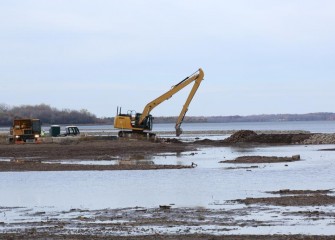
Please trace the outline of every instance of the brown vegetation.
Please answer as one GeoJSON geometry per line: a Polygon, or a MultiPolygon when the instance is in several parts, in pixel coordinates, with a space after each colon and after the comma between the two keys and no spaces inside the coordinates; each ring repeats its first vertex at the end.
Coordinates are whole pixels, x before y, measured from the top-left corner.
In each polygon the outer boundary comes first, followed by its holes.
{"type": "Polygon", "coordinates": [[[85,124],[90,123],[90,124],[103,122],[93,114],[89,112],[85,109],[79,110],[81,111],[67,109],[59,110],[55,108],[50,107],[49,105],[43,104],[33,106],[31,105],[26,105],[10,107],[6,105],[2,104],[0,107],[0,126],[10,126],[14,118],[34,118],[41,119],[42,123],[51,124],[69,124],[67,123],[76,124],[85,124]]]}

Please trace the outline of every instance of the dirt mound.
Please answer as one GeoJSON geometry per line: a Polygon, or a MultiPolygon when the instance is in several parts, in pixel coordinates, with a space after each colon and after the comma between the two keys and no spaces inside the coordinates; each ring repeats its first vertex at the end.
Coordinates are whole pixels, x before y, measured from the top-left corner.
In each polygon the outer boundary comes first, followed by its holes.
{"type": "Polygon", "coordinates": [[[282,189],[283,190],[275,191],[270,191],[266,193],[269,193],[273,194],[290,195],[300,195],[321,194],[325,194],[332,193],[332,191],[328,189],[326,190],[298,190],[282,189]]]}
{"type": "Polygon", "coordinates": [[[289,190],[281,190],[278,192],[269,192],[272,193],[279,193],[284,196],[279,197],[259,198],[249,198],[236,200],[236,202],[243,203],[247,205],[252,204],[278,205],[279,206],[312,206],[331,205],[335,205],[335,197],[326,194],[332,192],[328,190],[289,190]],[[291,194],[291,196],[285,195],[287,194],[291,194]]]}
{"type": "Polygon", "coordinates": [[[242,130],[235,133],[228,138],[222,141],[222,143],[226,144],[245,143],[252,143],[273,144],[298,144],[311,137],[313,135],[311,134],[261,134],[257,134],[256,132],[249,130],[242,130]]]}
{"type": "Polygon", "coordinates": [[[335,144],[335,134],[315,134],[311,136],[307,139],[303,141],[303,144],[335,144]]]}
{"type": "Polygon", "coordinates": [[[271,163],[286,162],[299,161],[300,159],[300,155],[295,155],[291,157],[286,157],[268,156],[242,156],[238,157],[234,160],[219,161],[221,162],[219,163],[271,163]]]}
{"type": "Polygon", "coordinates": [[[249,130],[241,130],[233,134],[229,137],[227,139],[223,140],[223,142],[228,143],[235,143],[244,142],[248,142],[256,136],[257,136],[257,133],[253,131],[249,130]]]}

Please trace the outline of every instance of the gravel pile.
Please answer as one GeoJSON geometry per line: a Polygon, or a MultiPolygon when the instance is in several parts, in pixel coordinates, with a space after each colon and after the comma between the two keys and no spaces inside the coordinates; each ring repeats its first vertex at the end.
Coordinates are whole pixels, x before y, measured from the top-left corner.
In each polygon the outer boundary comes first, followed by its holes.
{"type": "Polygon", "coordinates": [[[312,136],[302,142],[302,144],[335,144],[335,134],[313,134],[312,136]]]}

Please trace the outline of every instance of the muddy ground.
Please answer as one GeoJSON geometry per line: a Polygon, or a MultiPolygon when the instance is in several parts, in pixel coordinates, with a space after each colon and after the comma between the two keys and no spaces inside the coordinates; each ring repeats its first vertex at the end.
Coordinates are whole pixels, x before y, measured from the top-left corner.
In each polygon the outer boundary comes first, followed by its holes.
{"type": "Polygon", "coordinates": [[[236,202],[246,204],[246,205],[253,204],[278,205],[276,206],[312,206],[335,205],[335,196],[328,194],[333,192],[329,190],[318,190],[314,191],[308,190],[292,190],[294,191],[286,190],[281,190],[277,192],[269,192],[275,194],[280,194],[280,197],[256,198],[248,198],[240,200],[236,200],[236,202]]]}
{"type": "Polygon", "coordinates": [[[111,236],[107,237],[91,235],[84,236],[82,235],[53,235],[37,233],[28,233],[22,234],[0,234],[0,239],[17,240],[29,240],[42,239],[47,240],[51,239],[58,240],[98,240],[102,239],[115,240],[171,240],[266,240],[264,239],[271,240],[331,240],[335,239],[331,236],[317,236],[295,235],[274,235],[270,236],[256,235],[228,235],[224,236],[206,235],[199,234],[179,235],[155,235],[133,236],[111,236]]]}
{"type": "Polygon", "coordinates": [[[78,170],[143,170],[166,169],[172,169],[189,168],[192,166],[172,165],[156,165],[149,161],[143,161],[138,164],[132,164],[132,160],[145,160],[156,154],[163,153],[180,153],[186,151],[197,150],[190,145],[168,142],[158,142],[134,140],[89,140],[91,141],[77,139],[77,141],[69,141],[57,143],[23,144],[0,144],[0,157],[8,161],[0,161],[0,171],[65,171],[69,170],[73,171],[78,170]],[[53,163],[54,160],[93,160],[97,162],[101,160],[114,160],[119,159],[120,164],[114,165],[99,165],[67,164],[53,163]],[[44,162],[48,159],[48,163],[44,162]]]}
{"type": "Polygon", "coordinates": [[[220,163],[271,163],[288,162],[299,161],[300,159],[300,155],[295,155],[291,157],[286,157],[268,156],[240,156],[233,160],[228,160],[218,162],[220,163]]]}
{"type": "MultiPolygon", "coordinates": [[[[332,208],[322,208],[326,206],[335,206],[335,198],[333,192],[329,190],[291,190],[287,189],[269,193],[276,195],[267,197],[239,199],[224,203],[221,208],[216,209],[198,208],[176,208],[172,205],[167,207],[145,208],[138,207],[122,209],[107,209],[99,210],[71,209],[67,211],[37,211],[33,209],[0,207],[0,239],[150,239],[277,239],[334,239],[334,236],[276,235],[238,235],[234,234],[235,229],[269,228],[300,224],[299,219],[314,221],[322,221],[329,220],[328,227],[335,227],[335,213],[332,208]],[[6,215],[19,215],[18,219],[12,222],[5,220],[6,215]],[[270,220],[260,220],[263,213],[272,215],[270,220]],[[287,207],[309,207],[299,211],[287,207]],[[225,208],[226,204],[230,204],[231,208],[225,208]]],[[[38,144],[0,144],[0,156],[4,161],[0,161],[0,171],[48,171],[85,170],[140,170],[189,168],[193,166],[169,165],[137,164],[105,165],[93,165],[59,164],[56,160],[93,160],[97,161],[118,159],[123,160],[144,160],[158,154],[167,153],[179,154],[186,151],[196,151],[198,147],[233,146],[237,144],[269,144],[273,145],[292,144],[308,144],[311,140],[326,143],[312,134],[257,134],[251,131],[240,131],[225,140],[202,140],[191,143],[184,143],[176,139],[167,139],[160,141],[114,140],[80,140],[38,144]],[[52,162],[47,164],[42,161],[52,162]]],[[[257,156],[245,156],[235,160],[242,163],[279,162],[293,161],[293,157],[286,158],[257,156]]],[[[245,167],[252,168],[257,166],[245,167]]]]}
{"type": "MultiPolygon", "coordinates": [[[[202,147],[232,146],[241,144],[256,145],[274,145],[305,144],[311,140],[324,143],[325,139],[329,142],[335,141],[335,136],[331,135],[303,133],[291,133],[257,134],[256,132],[248,130],[242,130],[236,132],[226,139],[222,140],[211,140],[205,139],[187,143],[182,142],[178,139],[156,139],[155,141],[143,140],[125,140],[108,137],[96,137],[64,138],[66,139],[56,138],[51,142],[46,139],[42,143],[36,144],[0,144],[0,157],[8,161],[0,161],[0,171],[66,171],[70,170],[74,171],[78,170],[82,171],[87,170],[143,170],[188,168],[193,166],[171,165],[156,165],[149,162],[142,164],[132,164],[129,160],[144,160],[161,153],[174,153],[178,154],[187,151],[196,151],[197,148],[202,147]],[[116,158],[123,161],[116,165],[106,165],[92,164],[88,165],[80,164],[61,164],[56,162],[49,162],[54,160],[112,160],[116,158]],[[44,161],[49,160],[48,165],[44,161]]],[[[272,158],[259,156],[257,159],[254,157],[245,156],[230,162],[239,163],[250,163],[283,162],[295,161],[300,159],[283,158],[273,157],[272,158]]]]}
{"type": "Polygon", "coordinates": [[[16,211],[20,214],[19,220],[11,223],[0,222],[0,228],[4,226],[7,230],[0,235],[0,239],[214,239],[333,239],[334,236],[277,235],[237,235],[233,232],[238,229],[266,228],[270,230],[276,227],[285,227],[289,223],[299,225],[301,219],[313,221],[329,221],[329,227],[334,226],[335,211],[326,208],[321,211],[320,206],[335,205],[335,198],[330,195],[333,191],[327,190],[291,190],[287,189],[269,193],[281,195],[279,197],[257,198],[250,202],[250,198],[224,202],[223,207],[218,209],[196,208],[174,208],[173,204],[169,207],[145,208],[140,207],[116,209],[89,210],[81,209],[71,209],[67,211],[57,212],[35,211],[31,209],[11,208],[0,208],[2,214],[9,214],[16,211]],[[306,206],[310,209],[298,211],[288,208],[297,205],[306,206]],[[225,207],[231,202],[239,202],[242,206],[229,208],[225,207]],[[260,217],[264,214],[270,214],[270,219],[259,218],[255,215],[256,211],[260,217]]]}
{"type": "Polygon", "coordinates": [[[51,239],[56,240],[98,240],[102,239],[115,240],[171,240],[266,240],[329,240],[334,240],[333,236],[322,236],[290,235],[274,235],[270,236],[256,235],[227,235],[223,236],[207,235],[200,234],[178,235],[155,235],[133,236],[110,236],[106,237],[102,236],[90,235],[85,236],[81,235],[51,235],[44,233],[28,233],[22,234],[0,234],[0,239],[17,240],[31,240],[42,239],[47,240],[51,239]]]}

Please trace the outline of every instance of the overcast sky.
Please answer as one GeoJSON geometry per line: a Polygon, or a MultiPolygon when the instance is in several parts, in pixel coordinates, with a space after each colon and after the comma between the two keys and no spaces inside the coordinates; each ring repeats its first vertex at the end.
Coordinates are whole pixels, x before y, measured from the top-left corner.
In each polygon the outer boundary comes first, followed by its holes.
{"type": "MultiPolygon", "coordinates": [[[[100,117],[110,117],[115,115],[117,106],[141,112],[146,104],[201,67],[205,73],[205,78],[191,104],[187,115],[197,116],[284,113],[334,112],[335,82],[335,0],[236,0],[232,1],[218,0],[85,0],[0,0],[0,77],[1,89],[0,102],[11,106],[44,103],[60,109],[86,109],[100,117]]],[[[178,115],[190,89],[187,88],[159,106],[151,113],[156,116],[178,115]]]]}

